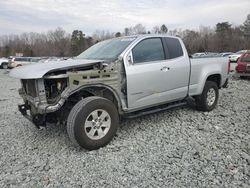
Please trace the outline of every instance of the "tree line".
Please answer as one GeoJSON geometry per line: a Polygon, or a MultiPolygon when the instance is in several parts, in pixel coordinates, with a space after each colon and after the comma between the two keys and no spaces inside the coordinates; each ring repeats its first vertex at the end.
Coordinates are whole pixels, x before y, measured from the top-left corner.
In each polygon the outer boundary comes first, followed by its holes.
{"type": "Polygon", "coordinates": [[[250,13],[244,22],[238,26],[233,26],[228,22],[217,23],[213,28],[204,26],[200,26],[199,31],[189,29],[183,30],[179,29],[169,30],[165,24],[153,27],[152,30],[148,30],[141,23],[134,26],[124,28],[124,31],[116,32],[117,33],[102,30],[98,30],[93,33],[92,36],[86,36],[82,30],[74,30],[71,35],[61,28],[49,31],[46,33],[25,33],[18,35],[6,35],[0,36],[0,57],[6,57],[15,55],[17,53],[23,53],[24,56],[55,56],[59,57],[68,56],[76,56],[94,44],[100,41],[111,38],[123,36],[127,36],[139,34],[166,34],[181,37],[186,46],[189,53],[202,52],[234,52],[243,49],[250,49],[250,13]]]}

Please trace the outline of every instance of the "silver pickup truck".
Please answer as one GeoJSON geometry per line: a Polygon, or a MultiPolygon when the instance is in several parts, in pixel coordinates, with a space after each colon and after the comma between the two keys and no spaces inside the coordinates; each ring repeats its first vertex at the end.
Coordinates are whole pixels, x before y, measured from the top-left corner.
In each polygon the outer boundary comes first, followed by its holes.
{"type": "Polygon", "coordinates": [[[164,110],[183,105],[190,101],[196,104],[198,110],[206,111],[210,111],[214,109],[217,103],[219,94],[219,89],[227,85],[229,66],[227,58],[216,58],[190,59],[181,38],[162,35],[144,35],[140,36],[135,36],[116,38],[97,43],[72,60],[57,62],[39,63],[22,67],[15,68],[10,72],[10,76],[21,79],[22,88],[18,91],[25,103],[19,106],[19,111],[30,120],[38,127],[46,125],[47,122],[52,123],[66,123],[69,136],[73,143],[90,150],[99,148],[108,144],[115,134],[117,130],[121,117],[130,118],[164,110]]]}

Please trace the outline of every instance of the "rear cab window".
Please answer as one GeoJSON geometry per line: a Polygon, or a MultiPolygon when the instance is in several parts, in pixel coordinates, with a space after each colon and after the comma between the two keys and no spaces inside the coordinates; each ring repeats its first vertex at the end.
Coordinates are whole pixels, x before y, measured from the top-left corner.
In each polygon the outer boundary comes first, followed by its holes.
{"type": "Polygon", "coordinates": [[[168,37],[164,37],[165,47],[165,51],[167,58],[168,59],[172,59],[176,58],[181,57],[184,55],[182,47],[180,42],[179,39],[175,38],[168,37]]]}

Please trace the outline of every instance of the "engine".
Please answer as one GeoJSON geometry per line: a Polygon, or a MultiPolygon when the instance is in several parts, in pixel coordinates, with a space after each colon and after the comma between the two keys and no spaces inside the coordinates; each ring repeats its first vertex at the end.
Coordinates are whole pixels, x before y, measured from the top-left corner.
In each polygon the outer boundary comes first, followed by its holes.
{"type": "Polygon", "coordinates": [[[45,79],[44,81],[46,96],[48,105],[49,104],[55,103],[60,97],[61,93],[64,91],[67,86],[68,79],[66,78],[60,78],[56,79],[45,79]]]}

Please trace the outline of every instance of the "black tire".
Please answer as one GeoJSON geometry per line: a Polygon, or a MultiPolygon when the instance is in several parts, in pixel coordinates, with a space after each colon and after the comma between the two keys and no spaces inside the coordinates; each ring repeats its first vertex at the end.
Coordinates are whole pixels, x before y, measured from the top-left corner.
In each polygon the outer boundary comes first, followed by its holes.
{"type": "Polygon", "coordinates": [[[2,69],[8,69],[8,63],[2,63],[1,65],[2,69]]]}
{"type": "MultiPolygon", "coordinates": [[[[92,96],[94,97],[88,97],[83,99],[76,104],[72,109],[69,114],[67,121],[67,131],[70,139],[75,145],[79,145],[84,148],[88,150],[93,150],[98,149],[106,145],[111,141],[115,134],[117,130],[119,122],[119,117],[117,109],[115,105],[110,100],[100,97],[92,96]],[[93,112],[97,110],[97,115],[99,112],[98,110],[103,110],[108,113],[110,119],[110,126],[108,130],[105,134],[105,136],[99,139],[91,139],[87,134],[86,121],[94,121],[92,120],[88,120],[93,112]]],[[[103,126],[102,128],[100,124],[97,132],[97,129],[94,135],[99,133],[100,127],[103,131],[103,126]]],[[[95,132],[96,127],[92,127],[92,124],[90,129],[95,132]]]]}
{"type": "Polygon", "coordinates": [[[196,104],[197,110],[204,111],[204,112],[213,110],[216,106],[218,101],[219,95],[219,91],[218,87],[216,83],[212,81],[206,81],[203,91],[201,95],[196,97],[196,104]],[[215,97],[214,102],[209,105],[208,98],[208,92],[214,90],[215,94],[215,97]]]}

